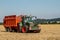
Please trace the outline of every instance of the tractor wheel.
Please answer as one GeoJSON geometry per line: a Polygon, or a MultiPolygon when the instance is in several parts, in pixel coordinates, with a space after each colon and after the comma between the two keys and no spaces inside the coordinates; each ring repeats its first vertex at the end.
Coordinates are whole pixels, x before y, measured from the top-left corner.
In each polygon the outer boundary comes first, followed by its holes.
{"type": "Polygon", "coordinates": [[[24,27],[22,27],[22,32],[25,33],[26,33],[26,28],[24,27]]]}
{"type": "Polygon", "coordinates": [[[34,33],[40,33],[41,29],[39,30],[34,30],[34,33]]]}
{"type": "Polygon", "coordinates": [[[26,27],[22,27],[22,33],[26,33],[27,32],[27,28],[26,27]]]}
{"type": "Polygon", "coordinates": [[[36,33],[40,33],[41,29],[36,31],[38,32],[36,33]]]}

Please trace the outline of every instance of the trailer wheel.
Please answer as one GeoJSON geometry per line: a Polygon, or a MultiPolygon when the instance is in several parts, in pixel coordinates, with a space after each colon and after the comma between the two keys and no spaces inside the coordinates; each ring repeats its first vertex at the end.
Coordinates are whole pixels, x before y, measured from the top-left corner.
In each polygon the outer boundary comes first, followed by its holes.
{"type": "Polygon", "coordinates": [[[6,29],[6,32],[10,32],[10,30],[7,26],[5,29],[6,29]]]}

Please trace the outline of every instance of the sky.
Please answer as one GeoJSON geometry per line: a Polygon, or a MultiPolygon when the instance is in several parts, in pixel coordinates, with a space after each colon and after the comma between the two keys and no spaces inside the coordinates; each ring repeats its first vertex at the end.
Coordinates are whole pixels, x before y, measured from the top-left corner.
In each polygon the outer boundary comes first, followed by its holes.
{"type": "Polygon", "coordinates": [[[30,15],[30,14],[34,16],[37,16],[39,18],[49,19],[54,18],[60,18],[60,0],[0,0],[0,22],[2,22],[4,17],[4,16],[9,15],[22,15],[20,14],[26,15],[30,15]]]}

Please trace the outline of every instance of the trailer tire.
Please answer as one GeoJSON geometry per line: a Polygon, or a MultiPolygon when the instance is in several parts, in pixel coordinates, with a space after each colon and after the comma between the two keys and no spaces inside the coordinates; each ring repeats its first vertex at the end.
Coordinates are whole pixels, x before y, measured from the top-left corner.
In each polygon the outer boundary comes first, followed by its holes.
{"type": "Polygon", "coordinates": [[[6,29],[6,32],[10,32],[10,30],[7,26],[5,29],[6,29]]]}

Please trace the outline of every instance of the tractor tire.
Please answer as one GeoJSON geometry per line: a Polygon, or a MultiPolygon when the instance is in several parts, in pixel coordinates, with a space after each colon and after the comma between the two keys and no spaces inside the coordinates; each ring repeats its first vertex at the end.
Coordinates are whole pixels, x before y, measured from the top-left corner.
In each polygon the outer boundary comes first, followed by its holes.
{"type": "Polygon", "coordinates": [[[26,27],[22,27],[22,33],[27,33],[28,31],[28,29],[26,27]]]}
{"type": "Polygon", "coordinates": [[[26,33],[26,28],[24,27],[22,27],[22,33],[26,33]]]}
{"type": "Polygon", "coordinates": [[[40,33],[41,29],[37,30],[34,30],[34,33],[40,33]]]}
{"type": "Polygon", "coordinates": [[[38,32],[36,33],[40,33],[41,29],[36,31],[38,32]]]}

